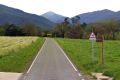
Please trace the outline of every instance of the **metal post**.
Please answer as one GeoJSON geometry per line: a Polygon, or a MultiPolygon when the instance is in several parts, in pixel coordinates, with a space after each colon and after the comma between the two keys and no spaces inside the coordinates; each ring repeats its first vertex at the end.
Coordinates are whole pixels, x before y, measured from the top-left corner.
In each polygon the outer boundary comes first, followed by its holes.
{"type": "Polygon", "coordinates": [[[94,40],[90,40],[92,41],[92,62],[94,65],[94,40]]]}
{"type": "Polygon", "coordinates": [[[91,55],[92,61],[93,64],[94,62],[94,42],[96,39],[96,37],[94,33],[92,32],[90,36],[89,40],[91,40],[91,45],[92,51],[91,50],[92,53],[92,57],[91,55]]]}

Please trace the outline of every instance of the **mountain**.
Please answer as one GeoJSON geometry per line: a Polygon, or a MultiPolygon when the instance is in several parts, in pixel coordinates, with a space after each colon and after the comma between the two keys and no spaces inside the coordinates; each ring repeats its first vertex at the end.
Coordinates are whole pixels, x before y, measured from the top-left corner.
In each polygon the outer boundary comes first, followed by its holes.
{"type": "MultiPolygon", "coordinates": [[[[43,28],[47,29],[51,29],[56,23],[60,23],[64,21],[65,16],[60,15],[55,13],[51,11],[48,12],[40,16],[38,15],[27,13],[21,10],[5,6],[6,5],[1,5],[0,3],[0,25],[2,24],[9,23],[13,23],[17,25],[23,25],[25,23],[30,22],[36,24],[37,26],[41,26],[43,28]]],[[[110,10],[104,9],[106,10],[102,10],[91,12],[85,13],[77,15],[75,16],[80,16],[81,20],[80,19],[81,23],[85,22],[89,24],[90,23],[94,23],[100,21],[108,20],[111,19],[115,19],[120,20],[120,11],[116,12],[110,10]]],[[[74,18],[74,17],[70,18],[69,19],[70,23],[71,23],[71,19],[74,18]]]]}
{"type": "MultiPolygon", "coordinates": [[[[81,23],[85,22],[89,24],[89,23],[93,23],[97,22],[102,21],[113,19],[120,20],[120,11],[116,12],[106,9],[102,10],[96,11],[80,14],[75,16],[71,18],[69,18],[69,22],[71,23],[71,20],[70,19],[75,18],[77,16],[79,16],[81,20],[80,19],[81,23]]],[[[55,13],[51,11],[48,12],[42,15],[44,17],[52,21],[52,22],[59,23],[63,22],[65,17],[65,16],[60,15],[55,13]]]]}
{"type": "Polygon", "coordinates": [[[1,5],[0,3],[0,24],[11,23],[13,23],[17,25],[23,25],[25,23],[30,22],[36,24],[37,26],[41,26],[43,28],[50,28],[54,26],[55,24],[55,23],[41,16],[40,16],[33,14],[27,13],[21,10],[9,7],[8,7],[4,5],[1,5]]]}
{"type": "MultiPolygon", "coordinates": [[[[105,10],[96,11],[92,12],[84,13],[76,16],[78,16],[82,19],[80,20],[82,24],[84,22],[89,23],[93,23],[106,20],[113,19],[120,20],[120,12],[116,12],[109,10],[105,9],[105,10]]],[[[74,17],[73,16],[73,18],[74,18],[74,17]]]]}
{"type": "Polygon", "coordinates": [[[51,11],[48,12],[43,14],[42,16],[52,21],[52,22],[59,23],[63,22],[65,17],[61,15],[55,13],[51,11]]]}
{"type": "Polygon", "coordinates": [[[116,17],[119,21],[120,19],[120,11],[116,12],[116,14],[117,16],[116,17]]]}

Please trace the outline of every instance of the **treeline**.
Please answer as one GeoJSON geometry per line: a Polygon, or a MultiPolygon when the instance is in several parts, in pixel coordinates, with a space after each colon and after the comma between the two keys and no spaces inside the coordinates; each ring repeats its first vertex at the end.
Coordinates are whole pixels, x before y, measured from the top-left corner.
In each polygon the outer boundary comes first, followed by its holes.
{"type": "Polygon", "coordinates": [[[41,36],[42,34],[40,27],[38,27],[35,25],[31,23],[27,23],[22,26],[18,26],[14,24],[11,24],[7,23],[3,25],[0,25],[0,36],[41,36]]]}
{"type": "Polygon", "coordinates": [[[53,29],[52,34],[54,37],[64,37],[62,38],[66,37],[68,38],[83,39],[88,39],[91,32],[94,32],[95,33],[97,37],[101,37],[103,35],[105,39],[110,39],[114,40],[116,39],[120,39],[120,22],[116,20],[112,19],[111,20],[103,21],[96,23],[90,24],[82,23],[81,25],[80,21],[80,17],[79,16],[75,16],[77,17],[71,19],[72,22],[70,23],[68,18],[66,18],[63,20],[65,21],[60,24],[56,24],[58,25],[53,29]]]}
{"type": "Polygon", "coordinates": [[[64,37],[68,38],[81,39],[88,39],[91,32],[94,32],[95,33],[97,37],[101,37],[103,35],[105,39],[112,39],[110,40],[120,39],[120,22],[117,20],[112,19],[110,20],[100,22],[91,24],[87,24],[84,22],[85,23],[80,23],[80,18],[81,17],[77,16],[76,17],[71,19],[71,21],[66,17],[62,23],[58,24],[51,30],[44,30],[32,23],[25,23],[24,25],[20,26],[18,26],[14,24],[9,24],[7,23],[3,25],[0,25],[0,36],[41,36],[45,37],[49,36],[54,37],[60,37],[64,38],[64,37]]]}

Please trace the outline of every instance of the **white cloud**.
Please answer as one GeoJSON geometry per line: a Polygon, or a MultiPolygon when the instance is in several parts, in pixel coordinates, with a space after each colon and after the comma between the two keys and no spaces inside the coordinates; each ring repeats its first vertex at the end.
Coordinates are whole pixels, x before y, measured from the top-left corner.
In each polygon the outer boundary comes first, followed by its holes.
{"type": "Polygon", "coordinates": [[[39,15],[44,13],[48,11],[53,11],[60,14],[67,16],[71,16],[70,17],[75,15],[78,14],[88,12],[99,10],[106,9],[108,9],[116,11],[120,10],[120,1],[118,0],[0,0],[0,4],[8,5],[8,6],[12,7],[17,8],[30,13],[39,14],[39,15]]]}

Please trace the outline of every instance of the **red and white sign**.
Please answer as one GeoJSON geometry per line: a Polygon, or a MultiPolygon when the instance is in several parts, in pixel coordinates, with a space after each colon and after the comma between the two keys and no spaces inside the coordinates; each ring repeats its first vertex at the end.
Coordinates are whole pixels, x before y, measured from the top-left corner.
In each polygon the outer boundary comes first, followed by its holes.
{"type": "Polygon", "coordinates": [[[96,37],[94,33],[92,32],[90,35],[89,40],[96,40],[96,37]]]}

